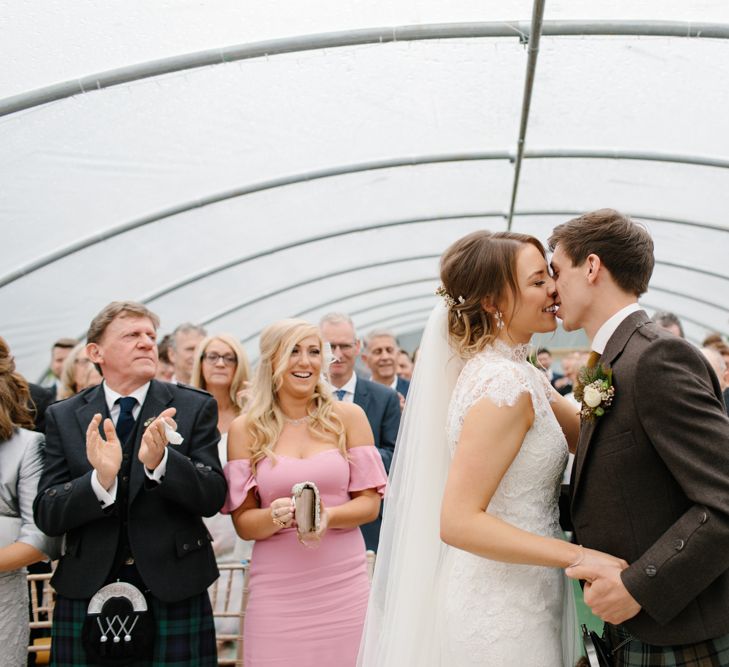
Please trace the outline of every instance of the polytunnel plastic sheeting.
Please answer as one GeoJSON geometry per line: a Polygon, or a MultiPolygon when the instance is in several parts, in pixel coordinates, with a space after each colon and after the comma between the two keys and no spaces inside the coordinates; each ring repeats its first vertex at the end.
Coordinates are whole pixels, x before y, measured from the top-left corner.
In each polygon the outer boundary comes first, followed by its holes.
{"type": "MultiPolygon", "coordinates": [[[[358,327],[387,326],[404,335],[420,329],[434,300],[438,256],[451,241],[474,228],[506,229],[510,210],[530,39],[532,2],[334,2],[249,4],[230,2],[110,2],[5,3],[1,6],[3,70],[0,76],[0,308],[2,324],[21,370],[33,379],[45,369],[50,342],[61,335],[81,335],[94,313],[113,297],[142,299],[161,315],[163,333],[184,319],[206,323],[211,331],[229,330],[242,338],[253,355],[261,327],[282,316],[299,315],[315,320],[329,310],[351,311],[358,327]]],[[[547,2],[511,228],[547,239],[552,226],[586,210],[612,205],[646,224],[656,240],[656,270],[644,306],[677,311],[694,342],[711,330],[729,331],[726,255],[729,201],[728,60],[729,7],[723,2],[547,2]]]]}

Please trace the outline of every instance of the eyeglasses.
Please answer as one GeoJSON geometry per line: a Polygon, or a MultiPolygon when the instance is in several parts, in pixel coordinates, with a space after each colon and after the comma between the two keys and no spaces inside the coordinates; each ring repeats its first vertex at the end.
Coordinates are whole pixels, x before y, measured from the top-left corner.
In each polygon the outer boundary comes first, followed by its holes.
{"type": "Polygon", "coordinates": [[[349,343],[330,343],[330,346],[333,352],[335,350],[338,348],[343,352],[347,352],[353,349],[356,345],[349,343]]]}
{"type": "Polygon", "coordinates": [[[203,360],[211,365],[217,364],[219,360],[222,360],[225,366],[229,367],[235,365],[237,362],[237,356],[228,354],[223,355],[213,352],[210,353],[205,353],[202,357],[203,360]]]}

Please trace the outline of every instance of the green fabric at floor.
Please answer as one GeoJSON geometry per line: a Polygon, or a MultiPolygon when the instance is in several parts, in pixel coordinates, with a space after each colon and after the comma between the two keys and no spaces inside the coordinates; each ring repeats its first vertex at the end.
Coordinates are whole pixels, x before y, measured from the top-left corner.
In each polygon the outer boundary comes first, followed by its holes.
{"type": "Polygon", "coordinates": [[[603,621],[594,615],[584,601],[582,589],[577,581],[572,580],[574,594],[576,606],[577,617],[579,626],[585,624],[589,629],[594,631],[601,635],[603,630],[603,621]]]}

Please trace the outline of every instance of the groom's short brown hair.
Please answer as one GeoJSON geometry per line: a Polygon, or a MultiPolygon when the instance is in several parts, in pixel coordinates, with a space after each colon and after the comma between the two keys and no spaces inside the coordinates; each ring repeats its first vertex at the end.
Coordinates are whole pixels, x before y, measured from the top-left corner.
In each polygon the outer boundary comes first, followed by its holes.
{"type": "Polygon", "coordinates": [[[645,228],[620,212],[613,209],[599,209],[573,219],[556,227],[549,239],[549,247],[552,252],[559,244],[574,266],[582,265],[590,253],[598,256],[617,284],[625,291],[639,296],[646,292],[653,270],[655,261],[653,240],[645,228]]]}

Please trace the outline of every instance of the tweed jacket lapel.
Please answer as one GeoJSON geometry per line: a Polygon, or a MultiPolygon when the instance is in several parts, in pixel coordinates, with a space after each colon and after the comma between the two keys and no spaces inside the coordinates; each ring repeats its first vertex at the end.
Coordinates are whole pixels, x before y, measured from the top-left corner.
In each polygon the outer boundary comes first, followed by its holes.
{"type": "MultiPolygon", "coordinates": [[[[647,314],[641,310],[630,314],[619,326],[607,342],[605,349],[597,363],[609,368],[621,354],[633,334],[649,320],[647,314]]],[[[599,429],[601,421],[609,418],[610,414],[609,410],[604,416],[590,420],[581,420],[579,437],[572,477],[571,491],[572,499],[576,496],[585,462],[595,434],[599,429]]]]}
{"type": "Polygon", "coordinates": [[[129,502],[130,505],[142,487],[145,477],[142,464],[138,459],[139,451],[142,437],[146,428],[144,424],[149,420],[157,417],[163,411],[169,407],[173,399],[172,391],[163,383],[152,379],[146,398],[136,421],[134,437],[134,446],[130,477],[129,502]]]}

